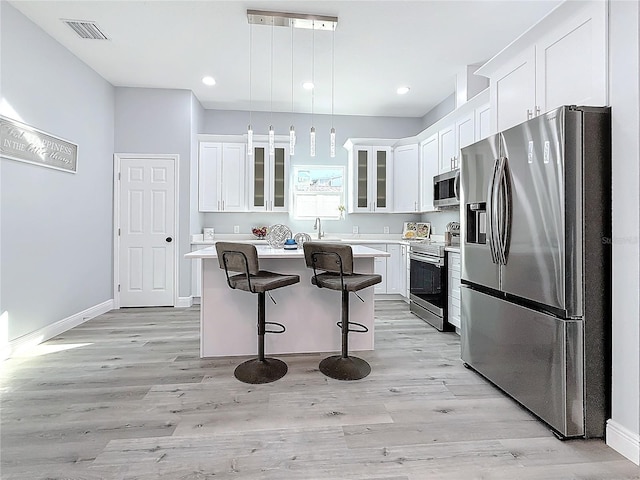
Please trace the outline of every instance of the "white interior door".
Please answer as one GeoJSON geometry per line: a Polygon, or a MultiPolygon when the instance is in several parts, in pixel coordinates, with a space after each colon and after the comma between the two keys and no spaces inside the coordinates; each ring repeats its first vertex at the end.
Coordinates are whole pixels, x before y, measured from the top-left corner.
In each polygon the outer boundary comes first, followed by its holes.
{"type": "Polygon", "coordinates": [[[175,276],[175,187],[176,163],[174,159],[160,158],[120,158],[119,205],[119,265],[118,274],[120,307],[147,306],[174,306],[175,276]]]}

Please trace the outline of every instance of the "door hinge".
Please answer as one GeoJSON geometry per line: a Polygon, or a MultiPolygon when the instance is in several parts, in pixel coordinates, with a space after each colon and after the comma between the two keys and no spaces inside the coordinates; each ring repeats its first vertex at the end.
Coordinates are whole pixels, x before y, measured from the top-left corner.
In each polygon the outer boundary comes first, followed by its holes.
{"type": "Polygon", "coordinates": [[[118,288],[118,292],[122,291],[121,290],[121,286],[119,283],[118,288]]]}
{"type": "Polygon", "coordinates": [[[118,180],[121,180],[121,172],[118,172],[118,180]]]}
{"type": "Polygon", "coordinates": [[[118,228],[118,236],[122,235],[121,234],[121,230],[122,229],[118,228]]]}

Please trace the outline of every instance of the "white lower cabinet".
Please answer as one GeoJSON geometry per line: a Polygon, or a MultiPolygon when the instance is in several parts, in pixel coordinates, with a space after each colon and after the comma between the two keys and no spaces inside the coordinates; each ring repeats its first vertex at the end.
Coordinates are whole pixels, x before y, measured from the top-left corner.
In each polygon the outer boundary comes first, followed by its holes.
{"type": "MultiPolygon", "coordinates": [[[[201,288],[202,268],[201,270],[202,263],[201,259],[192,259],[192,290],[191,294],[193,299],[194,299],[195,303],[200,303],[201,292],[201,288]]],[[[208,245],[196,244],[191,244],[191,252],[196,251],[206,247],[208,245]]]]}
{"type": "Polygon", "coordinates": [[[460,289],[461,257],[459,253],[453,252],[447,252],[448,268],[448,323],[459,329],[461,328],[460,313],[460,289]]]}
{"type": "Polygon", "coordinates": [[[374,273],[382,275],[382,282],[374,287],[374,294],[383,294],[407,296],[407,289],[408,271],[407,266],[408,250],[408,246],[395,243],[390,243],[386,244],[366,244],[366,246],[378,250],[385,251],[391,255],[388,257],[376,257],[374,260],[374,273]]]}
{"type": "Polygon", "coordinates": [[[387,258],[387,294],[403,294],[403,286],[404,270],[401,255],[401,245],[397,244],[387,244],[387,251],[391,256],[387,258]]]}
{"type": "Polygon", "coordinates": [[[403,245],[404,252],[405,258],[404,256],[405,270],[405,296],[407,300],[410,298],[410,255],[409,257],[410,247],[407,245],[403,245]]]}
{"type": "MultiPolygon", "coordinates": [[[[382,282],[375,285],[374,290],[375,294],[387,294],[387,257],[374,257],[374,273],[378,274],[382,276],[382,282]]],[[[368,247],[378,250],[387,252],[387,245],[383,244],[369,244],[368,247]]]]}

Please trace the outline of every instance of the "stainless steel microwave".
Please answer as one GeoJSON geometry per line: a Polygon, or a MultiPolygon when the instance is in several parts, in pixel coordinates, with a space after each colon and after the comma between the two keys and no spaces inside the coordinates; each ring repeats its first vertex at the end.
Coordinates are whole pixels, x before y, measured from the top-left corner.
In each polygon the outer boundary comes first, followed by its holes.
{"type": "Polygon", "coordinates": [[[434,205],[436,208],[453,207],[460,205],[460,172],[458,168],[454,170],[438,175],[434,177],[434,205]]]}

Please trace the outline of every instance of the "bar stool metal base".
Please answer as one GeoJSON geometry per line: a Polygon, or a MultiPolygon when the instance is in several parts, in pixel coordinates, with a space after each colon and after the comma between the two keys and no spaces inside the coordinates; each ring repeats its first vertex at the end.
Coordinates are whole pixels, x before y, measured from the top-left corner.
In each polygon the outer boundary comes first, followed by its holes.
{"type": "Polygon", "coordinates": [[[271,358],[266,358],[263,360],[257,358],[246,361],[237,366],[234,372],[234,376],[239,380],[245,383],[252,384],[261,384],[273,382],[285,376],[288,370],[287,364],[279,359],[271,358]]]}
{"type": "Polygon", "coordinates": [[[370,365],[364,360],[360,358],[351,356],[345,358],[340,355],[335,355],[324,359],[320,362],[319,367],[320,371],[325,375],[331,378],[339,380],[358,380],[367,376],[371,371],[370,365]]]}

